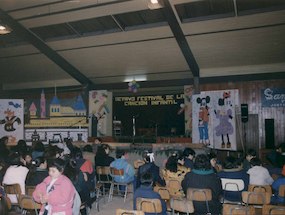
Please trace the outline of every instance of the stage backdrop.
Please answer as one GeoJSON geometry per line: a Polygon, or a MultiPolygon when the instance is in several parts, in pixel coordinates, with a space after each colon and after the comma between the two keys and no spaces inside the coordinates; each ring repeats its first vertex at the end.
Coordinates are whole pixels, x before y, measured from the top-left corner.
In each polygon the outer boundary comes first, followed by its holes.
{"type": "Polygon", "coordinates": [[[219,91],[206,91],[202,92],[198,95],[192,95],[192,118],[192,135],[193,143],[203,143],[211,148],[229,150],[237,150],[236,136],[237,132],[236,127],[236,111],[239,107],[239,97],[238,90],[223,90],[219,91]]]}
{"type": "Polygon", "coordinates": [[[172,136],[184,135],[184,114],[181,114],[180,107],[184,102],[184,97],[182,93],[180,94],[172,94],[142,95],[136,96],[138,95],[119,97],[114,97],[113,101],[114,109],[113,115],[115,121],[121,121],[122,131],[122,136],[133,136],[133,118],[135,118],[136,136],[153,136],[151,137],[160,136],[172,136]]]}
{"type": "Polygon", "coordinates": [[[108,92],[107,90],[101,90],[97,91],[90,91],[89,94],[89,115],[90,119],[95,118],[92,120],[88,120],[90,121],[89,136],[92,136],[92,121],[94,124],[94,119],[96,119],[97,127],[97,135],[95,136],[112,136],[112,92],[108,92]]]}
{"type": "Polygon", "coordinates": [[[0,102],[0,137],[7,136],[8,136],[8,144],[11,145],[15,145],[18,141],[19,140],[24,138],[24,122],[23,117],[24,115],[23,100],[17,99],[1,99],[0,102]]]}

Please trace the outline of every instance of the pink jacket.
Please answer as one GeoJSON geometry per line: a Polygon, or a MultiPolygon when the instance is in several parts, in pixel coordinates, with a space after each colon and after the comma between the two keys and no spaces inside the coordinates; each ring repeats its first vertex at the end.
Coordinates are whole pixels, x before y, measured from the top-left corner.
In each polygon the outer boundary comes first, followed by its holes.
{"type": "MultiPolygon", "coordinates": [[[[55,188],[47,194],[47,190],[46,192],[47,187],[51,181],[51,177],[49,176],[45,178],[43,182],[37,185],[35,190],[33,193],[33,198],[34,198],[36,202],[40,202],[40,198],[39,195],[41,193],[46,196],[48,197],[48,203],[52,208],[52,213],[59,212],[65,212],[65,215],[72,215],[72,209],[73,201],[75,193],[75,189],[72,183],[66,176],[62,175],[55,181],[55,182],[53,186],[55,188]]],[[[43,205],[41,209],[41,212],[45,211],[44,210],[45,205],[43,205]]]]}

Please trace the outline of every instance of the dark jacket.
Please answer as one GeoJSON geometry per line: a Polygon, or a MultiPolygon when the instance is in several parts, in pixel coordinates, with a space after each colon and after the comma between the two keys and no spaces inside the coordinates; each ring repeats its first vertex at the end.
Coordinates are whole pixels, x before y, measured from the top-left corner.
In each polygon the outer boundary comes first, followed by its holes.
{"type": "Polygon", "coordinates": [[[247,191],[249,182],[249,176],[246,172],[245,170],[236,171],[232,171],[228,170],[229,171],[222,171],[217,174],[220,178],[235,179],[242,179],[244,182],[244,188],[243,190],[239,192],[240,191],[224,191],[225,193],[225,199],[231,201],[241,201],[241,195],[242,191],[247,191]]]}
{"type": "Polygon", "coordinates": [[[147,172],[150,172],[152,174],[153,180],[153,185],[154,187],[157,183],[158,184],[162,186],[165,186],[165,181],[160,177],[160,173],[158,165],[157,167],[153,162],[149,163],[146,163],[143,165],[139,167],[137,174],[136,186],[137,188],[140,187],[141,183],[140,181],[141,175],[142,175],[147,172]]]}
{"type": "Polygon", "coordinates": [[[112,157],[108,155],[103,155],[97,154],[95,157],[95,166],[110,166],[110,165],[115,159],[112,157]]]}
{"type": "Polygon", "coordinates": [[[31,186],[35,186],[39,184],[48,176],[49,176],[49,175],[47,170],[37,169],[36,170],[33,174],[33,172],[29,172],[26,179],[26,185],[31,186]]]}
{"type": "Polygon", "coordinates": [[[184,166],[191,169],[192,170],[194,166],[194,162],[188,158],[184,158],[184,166]]]}
{"type": "MultiPolygon", "coordinates": [[[[157,215],[167,215],[166,209],[166,205],[165,201],[161,199],[160,195],[156,192],[153,191],[152,186],[146,186],[142,185],[135,191],[133,199],[133,207],[135,211],[136,209],[136,199],[140,197],[143,198],[155,199],[159,199],[161,201],[162,207],[162,213],[158,213],[157,215]]],[[[145,213],[145,215],[155,215],[155,213],[145,213]]]]}
{"type": "MultiPolygon", "coordinates": [[[[221,180],[220,179],[213,171],[214,170],[199,170],[193,169],[192,171],[186,174],[184,179],[182,182],[182,187],[185,194],[186,196],[187,194],[187,189],[189,188],[210,189],[211,189],[212,193],[212,201],[209,201],[209,205],[210,211],[213,215],[219,214],[221,213],[221,209],[222,207],[219,198],[222,192],[221,180]]],[[[206,214],[207,212],[206,207],[206,203],[205,202],[201,202],[193,201],[194,207],[194,214],[206,214]]]]}

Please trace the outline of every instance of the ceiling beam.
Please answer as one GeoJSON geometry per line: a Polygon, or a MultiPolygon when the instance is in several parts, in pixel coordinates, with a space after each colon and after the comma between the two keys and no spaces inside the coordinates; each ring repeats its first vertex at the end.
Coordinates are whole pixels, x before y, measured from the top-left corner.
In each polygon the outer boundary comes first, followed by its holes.
{"type": "Polygon", "coordinates": [[[164,13],[167,19],[169,25],[176,40],[185,59],[193,75],[193,77],[199,78],[200,76],[200,70],[196,60],[192,52],[184,34],[180,25],[178,21],[170,3],[169,0],[161,0],[164,4],[164,13]]]}
{"type": "Polygon", "coordinates": [[[16,34],[18,36],[23,38],[29,42],[34,46],[42,53],[46,56],[61,68],[73,78],[78,81],[81,85],[86,86],[94,85],[93,84],[93,82],[89,79],[76,68],[60,55],[50,47],[40,38],[35,34],[33,32],[26,28],[0,8],[0,19],[11,28],[16,34]]]}

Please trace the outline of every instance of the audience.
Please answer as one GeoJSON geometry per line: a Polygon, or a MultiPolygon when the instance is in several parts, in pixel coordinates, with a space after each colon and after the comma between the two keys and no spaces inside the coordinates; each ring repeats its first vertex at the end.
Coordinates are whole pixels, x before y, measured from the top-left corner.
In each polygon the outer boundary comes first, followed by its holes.
{"type": "Polygon", "coordinates": [[[252,158],[250,161],[251,167],[247,172],[249,175],[249,183],[255,185],[271,185],[273,182],[274,181],[270,175],[268,170],[264,167],[261,164],[261,163],[260,159],[256,158],[252,158]]]}
{"type": "MultiPolygon", "coordinates": [[[[127,162],[128,156],[127,152],[123,150],[119,149],[117,149],[116,154],[116,158],[110,165],[111,168],[115,168],[119,170],[122,169],[124,170],[124,175],[122,176],[112,176],[116,182],[129,183],[133,181],[134,181],[134,177],[135,173],[134,167],[127,162]]],[[[123,186],[119,189],[122,191],[126,190],[125,189],[123,186]]]]}
{"type": "Polygon", "coordinates": [[[38,202],[42,204],[41,213],[46,214],[55,214],[53,213],[71,215],[72,211],[73,201],[76,191],[71,181],[67,177],[63,175],[65,163],[62,159],[58,158],[52,160],[49,164],[49,177],[45,178],[43,182],[37,185],[35,190],[33,193],[33,198],[38,202]]]}
{"type": "Polygon", "coordinates": [[[38,141],[34,143],[32,150],[32,159],[37,159],[35,158],[40,157],[44,156],[45,150],[44,144],[40,141],[38,141]]]}
{"type": "Polygon", "coordinates": [[[137,174],[136,183],[136,187],[137,189],[140,185],[140,179],[143,174],[147,172],[150,172],[152,176],[153,182],[153,186],[157,185],[161,186],[165,186],[165,181],[160,177],[160,173],[159,168],[154,162],[154,154],[153,152],[145,151],[143,153],[143,160],[146,163],[139,167],[137,174]]]}
{"type": "Polygon", "coordinates": [[[221,172],[217,173],[220,178],[233,179],[239,179],[243,180],[244,184],[244,189],[239,191],[224,191],[225,193],[225,199],[231,201],[241,201],[241,195],[242,191],[247,191],[249,182],[249,176],[246,172],[242,167],[242,165],[240,161],[234,157],[230,156],[227,156],[223,164],[223,169],[221,172]]]}
{"type": "MultiPolygon", "coordinates": [[[[25,194],[25,183],[26,177],[29,171],[29,170],[21,161],[21,155],[17,153],[12,153],[9,157],[10,165],[6,171],[6,172],[3,179],[3,184],[8,184],[6,185],[15,184],[19,184],[21,189],[21,193],[24,194],[25,194]]],[[[8,195],[12,203],[16,203],[18,202],[16,196],[14,195],[8,195]]]]}
{"type": "Polygon", "coordinates": [[[8,142],[8,138],[9,137],[5,136],[1,138],[0,141],[0,159],[1,159],[6,162],[7,162],[8,158],[10,152],[7,146],[8,142]]]}
{"type": "Polygon", "coordinates": [[[186,147],[188,148],[185,148],[183,152],[184,160],[184,166],[186,166],[188,168],[193,169],[194,163],[194,159],[196,154],[194,150],[192,148],[186,147]]]}
{"type": "Polygon", "coordinates": [[[86,160],[90,160],[92,163],[92,165],[95,169],[95,154],[93,152],[92,146],[89,144],[88,144],[84,146],[82,150],[82,154],[84,159],[86,160]]]}
{"type": "MultiPolygon", "coordinates": [[[[211,166],[210,161],[208,156],[204,154],[199,154],[196,158],[194,163],[194,167],[192,171],[187,173],[182,183],[182,187],[185,194],[187,194],[187,190],[188,188],[211,189],[212,193],[212,199],[209,203],[209,207],[212,214],[220,214],[222,206],[219,200],[222,192],[221,180],[214,172],[211,166]]],[[[205,205],[205,202],[193,201],[194,207],[194,214],[205,214],[207,213],[205,205]]]]}
{"type": "Polygon", "coordinates": [[[168,159],[165,166],[165,170],[164,168],[162,172],[163,176],[163,177],[166,183],[166,187],[168,187],[170,192],[170,195],[174,197],[183,197],[184,195],[183,191],[181,187],[176,187],[176,189],[170,186],[169,182],[172,180],[176,180],[177,181],[181,184],[181,182],[184,178],[186,174],[186,173],[190,171],[191,170],[186,168],[180,169],[178,168],[179,164],[178,163],[178,155],[177,153],[173,153],[168,159]]]}
{"type": "Polygon", "coordinates": [[[26,185],[31,186],[35,186],[41,183],[49,174],[48,175],[47,165],[47,161],[45,157],[38,157],[31,162],[32,164],[30,168],[30,170],[27,176],[26,181],[26,185]]]}
{"type": "Polygon", "coordinates": [[[109,155],[110,151],[110,146],[106,144],[102,144],[98,145],[98,146],[95,158],[95,165],[98,166],[110,166],[110,165],[115,159],[109,155]]]}
{"type": "Polygon", "coordinates": [[[161,215],[165,215],[167,214],[166,209],[166,205],[165,201],[161,199],[161,197],[158,193],[153,191],[153,182],[154,180],[151,173],[149,171],[142,174],[139,179],[140,181],[141,186],[136,189],[136,190],[133,197],[133,207],[135,211],[137,208],[136,204],[137,198],[157,199],[159,199],[161,203],[162,208],[162,212],[160,213],[145,213],[145,215],[155,215],[153,214],[161,215]]]}
{"type": "Polygon", "coordinates": [[[252,167],[251,166],[250,162],[252,158],[256,158],[257,153],[256,152],[254,149],[248,149],[244,160],[243,163],[243,169],[247,171],[248,170],[252,167]]]}

